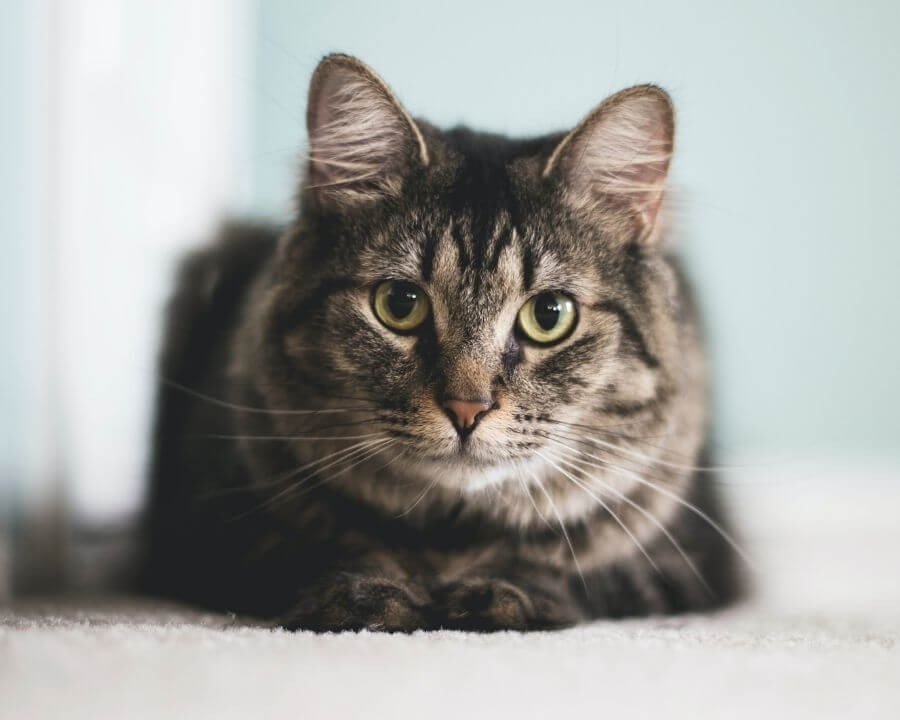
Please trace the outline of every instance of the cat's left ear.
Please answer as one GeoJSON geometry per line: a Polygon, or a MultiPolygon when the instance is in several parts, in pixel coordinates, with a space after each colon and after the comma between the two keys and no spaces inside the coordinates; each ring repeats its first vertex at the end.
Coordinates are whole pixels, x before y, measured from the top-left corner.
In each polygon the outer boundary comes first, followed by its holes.
{"type": "Polygon", "coordinates": [[[349,55],[335,54],[324,57],[311,78],[307,110],[307,125],[309,140],[309,161],[306,188],[324,203],[345,207],[373,202],[384,197],[399,194],[410,169],[416,164],[423,167],[429,165],[429,154],[422,133],[383,80],[361,61],[349,55]]]}
{"type": "Polygon", "coordinates": [[[647,239],[654,237],[674,140],[674,108],[667,93],[654,85],[641,85],[612,95],[593,111],[559,143],[547,161],[543,173],[544,177],[559,177],[566,200],[579,209],[612,205],[629,209],[639,224],[642,238],[647,239]]]}

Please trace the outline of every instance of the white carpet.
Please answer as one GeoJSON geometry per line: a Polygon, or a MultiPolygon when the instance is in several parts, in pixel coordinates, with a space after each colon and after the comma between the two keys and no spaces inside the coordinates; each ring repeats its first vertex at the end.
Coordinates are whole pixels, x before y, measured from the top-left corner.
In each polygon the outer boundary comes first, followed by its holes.
{"type": "Polygon", "coordinates": [[[861,483],[848,476],[805,476],[768,484],[752,482],[730,486],[735,512],[745,515],[745,540],[759,563],[757,596],[745,605],[714,616],[602,622],[564,632],[481,636],[447,632],[394,636],[371,634],[318,636],[308,633],[288,633],[240,623],[235,619],[121,599],[30,602],[0,611],[0,718],[188,718],[351,717],[434,718],[495,717],[532,718],[564,717],[767,718],[900,718],[900,526],[900,491],[895,472],[861,483]]]}

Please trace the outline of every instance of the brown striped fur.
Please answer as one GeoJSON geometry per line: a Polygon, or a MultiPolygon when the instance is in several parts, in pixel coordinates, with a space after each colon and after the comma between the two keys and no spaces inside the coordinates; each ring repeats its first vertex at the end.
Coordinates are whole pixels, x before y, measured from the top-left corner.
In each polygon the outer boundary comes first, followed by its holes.
{"type": "Polygon", "coordinates": [[[561,627],[591,618],[703,609],[731,599],[735,589],[732,552],[722,533],[712,485],[694,466],[702,461],[707,426],[704,365],[693,308],[677,264],[666,250],[658,214],[673,141],[674,119],[668,96],[653,86],[634,87],[605,101],[570,133],[520,141],[458,129],[443,131],[410,118],[383,81],[358,60],[341,55],[324,58],[312,79],[309,112],[310,152],[296,220],[287,228],[229,225],[216,243],[186,260],[170,307],[156,429],[147,583],[151,589],[214,607],[269,617],[288,628],[400,630],[447,627],[487,630],[561,627]],[[542,291],[563,291],[577,302],[578,321],[571,335],[553,347],[536,346],[516,331],[516,312],[528,298],[542,291]],[[372,289],[385,279],[411,281],[428,293],[432,315],[414,334],[396,334],[379,322],[372,309],[372,289]],[[494,403],[468,437],[458,435],[442,406],[445,398],[485,397],[494,403]]]}

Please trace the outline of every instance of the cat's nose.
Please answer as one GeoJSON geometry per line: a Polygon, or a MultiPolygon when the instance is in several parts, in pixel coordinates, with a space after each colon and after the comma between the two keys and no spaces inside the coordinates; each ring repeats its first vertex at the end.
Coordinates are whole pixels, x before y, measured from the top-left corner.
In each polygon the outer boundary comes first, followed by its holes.
{"type": "Polygon", "coordinates": [[[492,409],[492,404],[481,399],[471,400],[463,400],[452,398],[444,401],[443,407],[459,433],[464,436],[471,432],[482,416],[492,409]]]}

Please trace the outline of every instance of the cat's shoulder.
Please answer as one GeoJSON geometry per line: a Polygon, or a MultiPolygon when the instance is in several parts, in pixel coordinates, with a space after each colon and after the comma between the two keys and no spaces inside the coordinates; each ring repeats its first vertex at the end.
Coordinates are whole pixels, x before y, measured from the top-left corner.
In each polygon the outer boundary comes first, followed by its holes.
{"type": "Polygon", "coordinates": [[[162,361],[164,367],[173,363],[197,337],[218,332],[234,318],[235,309],[253,279],[275,252],[282,229],[276,225],[244,221],[229,221],[222,224],[212,241],[191,251],[182,259],[177,272],[174,290],[170,297],[167,309],[162,361]]]}
{"type": "Polygon", "coordinates": [[[224,284],[237,281],[253,273],[274,251],[282,229],[274,225],[257,222],[232,220],[222,224],[214,236],[212,242],[191,251],[182,259],[177,278],[176,293],[185,290],[212,297],[221,292],[224,284]]]}

